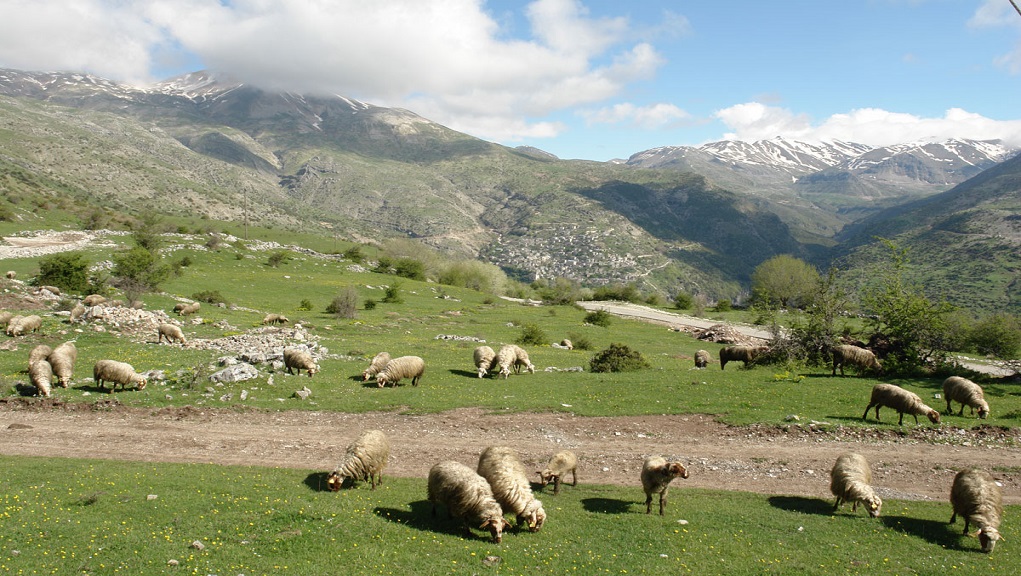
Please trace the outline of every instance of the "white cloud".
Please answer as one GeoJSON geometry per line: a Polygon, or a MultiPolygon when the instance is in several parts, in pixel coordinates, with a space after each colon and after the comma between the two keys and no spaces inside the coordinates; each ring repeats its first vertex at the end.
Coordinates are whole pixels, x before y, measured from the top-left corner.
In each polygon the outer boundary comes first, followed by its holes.
{"type": "Polygon", "coordinates": [[[647,106],[636,106],[630,103],[622,103],[592,111],[584,111],[580,113],[588,124],[622,124],[647,129],[656,129],[675,125],[679,122],[690,119],[690,115],[685,111],[672,104],[664,103],[658,103],[647,106]]]}
{"type": "MultiPolygon", "coordinates": [[[[1008,2],[1000,0],[985,0],[968,22],[969,26],[976,29],[981,28],[1011,26],[1021,33],[1021,17],[1008,2]]],[[[1014,45],[1012,50],[999,56],[995,60],[996,65],[1004,67],[1012,74],[1021,74],[1021,35],[1014,45]]]]}
{"type": "Polygon", "coordinates": [[[943,117],[927,118],[911,114],[892,112],[875,108],[855,109],[848,113],[834,114],[820,124],[813,125],[806,115],[800,115],[779,107],[771,107],[755,102],[730,107],[716,112],[714,116],[725,124],[730,131],[724,138],[750,141],[774,138],[780,136],[811,142],[839,140],[880,146],[913,141],[941,141],[953,138],[963,138],[979,140],[1001,139],[1015,145],[1021,145],[1021,120],[999,121],[957,108],[948,109],[943,117]]]}

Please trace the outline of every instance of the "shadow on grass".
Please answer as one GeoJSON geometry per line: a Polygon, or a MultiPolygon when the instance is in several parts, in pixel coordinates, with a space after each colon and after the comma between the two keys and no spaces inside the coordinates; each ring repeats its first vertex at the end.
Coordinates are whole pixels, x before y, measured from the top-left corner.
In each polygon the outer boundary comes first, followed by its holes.
{"type": "Polygon", "coordinates": [[[833,512],[833,504],[825,500],[817,498],[810,498],[795,496],[773,496],[768,499],[769,504],[773,507],[788,511],[807,514],[824,515],[831,515],[833,512]]]}
{"type": "Polygon", "coordinates": [[[329,474],[328,472],[312,472],[305,478],[304,483],[310,490],[321,492],[326,492],[330,491],[326,482],[329,474]]]}
{"type": "MultiPolygon", "coordinates": [[[[906,533],[943,547],[966,550],[969,548],[964,545],[967,538],[954,530],[953,526],[944,521],[914,518],[903,516],[881,516],[880,518],[884,525],[891,529],[906,533]]],[[[981,548],[977,544],[977,539],[974,539],[974,551],[981,552],[981,548]]]]}
{"type": "Polygon", "coordinates": [[[491,540],[488,531],[484,534],[467,529],[462,519],[450,518],[444,507],[440,506],[435,516],[433,516],[433,504],[425,499],[409,503],[410,510],[385,507],[377,507],[372,510],[377,516],[387,521],[392,522],[421,531],[445,534],[457,537],[466,537],[470,536],[481,540],[491,540]]]}
{"type": "Polygon", "coordinates": [[[634,502],[608,498],[584,498],[581,502],[586,511],[595,513],[614,514],[622,514],[630,512],[631,506],[635,504],[634,502]]]}
{"type": "Polygon", "coordinates": [[[471,371],[460,369],[452,369],[448,372],[455,376],[461,377],[472,378],[478,379],[478,371],[471,371]]]}

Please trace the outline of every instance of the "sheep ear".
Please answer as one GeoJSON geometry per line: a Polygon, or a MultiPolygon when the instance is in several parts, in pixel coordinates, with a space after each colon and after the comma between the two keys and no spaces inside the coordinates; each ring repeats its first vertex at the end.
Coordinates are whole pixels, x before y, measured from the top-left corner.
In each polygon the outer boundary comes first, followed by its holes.
{"type": "Polygon", "coordinates": [[[980,534],[981,533],[981,529],[977,530],[975,532],[968,535],[969,537],[973,537],[977,538],[980,534]]]}

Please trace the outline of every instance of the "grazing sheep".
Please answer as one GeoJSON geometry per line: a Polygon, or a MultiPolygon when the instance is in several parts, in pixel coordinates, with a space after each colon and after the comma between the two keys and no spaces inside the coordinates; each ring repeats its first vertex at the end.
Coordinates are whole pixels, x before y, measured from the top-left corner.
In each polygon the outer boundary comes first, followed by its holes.
{"type": "Polygon", "coordinates": [[[368,381],[379,373],[392,358],[388,352],[384,351],[375,355],[371,361],[369,366],[362,372],[363,381],[368,381]]]}
{"type": "Polygon", "coordinates": [[[83,299],[83,304],[88,307],[96,306],[104,303],[107,301],[106,297],[98,294],[90,294],[83,299]]]}
{"type": "Polygon", "coordinates": [[[386,435],[381,430],[366,430],[354,442],[347,446],[343,461],[327,476],[327,485],[331,491],[339,491],[345,480],[349,478],[355,481],[369,481],[373,490],[377,485],[382,483],[382,473],[388,462],[390,450],[390,444],[386,435]]]}
{"type": "Polygon", "coordinates": [[[411,378],[413,387],[417,385],[425,370],[425,364],[423,359],[417,356],[403,356],[391,360],[376,376],[376,380],[378,387],[382,388],[388,383],[395,387],[401,379],[407,378],[411,378]]]}
{"type": "Polygon", "coordinates": [[[709,352],[705,350],[699,350],[695,353],[694,360],[696,368],[701,369],[706,368],[708,364],[711,360],[711,356],[709,352]]]}
{"type": "Polygon", "coordinates": [[[568,350],[573,350],[573,343],[568,339],[563,339],[560,343],[560,345],[568,350]]]}
{"type": "Polygon", "coordinates": [[[852,365],[864,370],[870,370],[878,374],[882,373],[882,366],[872,351],[856,346],[847,344],[834,346],[831,349],[833,367],[831,375],[835,376],[838,366],[843,377],[844,373],[844,365],[852,365]]]}
{"type": "Polygon", "coordinates": [[[39,360],[46,360],[52,351],[52,348],[47,345],[41,344],[34,347],[30,352],[28,362],[31,364],[39,360]]]}
{"type": "Polygon", "coordinates": [[[180,314],[182,310],[188,306],[190,304],[186,303],[179,303],[174,305],[173,311],[178,314],[180,314]]]}
{"type": "Polygon", "coordinates": [[[725,368],[727,361],[743,361],[746,367],[759,355],[769,350],[769,346],[728,346],[721,349],[719,353],[721,366],[721,370],[725,368]]]}
{"type": "Polygon", "coordinates": [[[932,423],[940,423],[940,413],[923,403],[920,397],[916,394],[891,384],[880,383],[875,385],[872,390],[870,402],[861,419],[866,420],[870,409],[875,406],[876,418],[879,422],[879,411],[881,407],[886,406],[898,411],[900,417],[898,424],[902,425],[904,412],[913,415],[918,425],[918,415],[926,415],[932,423]]]}
{"type": "Polygon", "coordinates": [[[64,388],[67,388],[72,378],[78,352],[75,343],[70,341],[61,344],[52,350],[48,356],[48,360],[52,368],[54,374],[58,379],[59,385],[64,388]]]}
{"type": "Polygon", "coordinates": [[[81,303],[79,302],[74,305],[70,312],[69,321],[71,323],[76,323],[82,316],[86,311],[86,307],[81,303]]]}
{"type": "Polygon", "coordinates": [[[496,354],[492,348],[486,345],[482,345],[475,348],[473,352],[473,360],[478,372],[478,378],[484,378],[492,367],[496,354]]]}
{"type": "Polygon", "coordinates": [[[42,325],[42,318],[37,315],[31,315],[27,316],[16,316],[11,319],[7,327],[7,334],[11,336],[18,336],[33,332],[38,332],[42,325]]]}
{"type": "Polygon", "coordinates": [[[290,322],[288,318],[281,314],[271,313],[266,315],[262,321],[262,324],[285,324],[290,322]]]}
{"type": "Polygon", "coordinates": [[[187,316],[196,313],[201,307],[201,302],[193,302],[183,307],[178,313],[182,316],[187,316]]]}
{"type": "Polygon", "coordinates": [[[650,456],[645,459],[641,473],[641,482],[646,495],[646,514],[651,513],[651,506],[653,494],[659,494],[659,514],[664,516],[669,485],[673,479],[680,477],[686,479],[690,476],[685,467],[679,462],[668,462],[665,458],[658,456],[650,456]]]}
{"type": "Polygon", "coordinates": [[[534,374],[535,368],[529,358],[527,351],[520,347],[516,347],[515,351],[516,355],[514,366],[515,373],[520,374],[522,367],[530,373],[534,374]]]}
{"type": "Polygon", "coordinates": [[[10,280],[12,280],[16,278],[17,274],[17,272],[12,270],[10,270],[5,273],[6,278],[10,280]]]}
{"type": "Polygon", "coordinates": [[[39,286],[37,292],[47,291],[56,296],[61,296],[61,291],[59,287],[48,285],[42,285],[44,286],[39,286]]]}
{"type": "Polygon", "coordinates": [[[505,512],[511,512],[516,516],[518,528],[526,523],[530,532],[538,532],[546,520],[546,513],[541,502],[534,497],[526,472],[516,453],[512,448],[490,446],[483,450],[480,456],[477,469],[478,474],[488,481],[493,492],[494,497],[505,512]]]}
{"type": "Polygon", "coordinates": [[[305,369],[310,378],[320,370],[319,366],[308,352],[295,348],[285,348],[283,351],[283,357],[286,369],[288,374],[294,374],[293,369],[297,369],[297,373],[300,377],[301,369],[305,369]]]}
{"type": "Polygon", "coordinates": [[[20,331],[20,325],[25,317],[21,315],[12,315],[7,318],[6,323],[5,331],[8,336],[15,336],[16,332],[20,331]]]}
{"type": "Polygon", "coordinates": [[[109,393],[114,393],[118,384],[120,384],[123,391],[128,384],[136,384],[139,391],[146,387],[147,381],[145,377],[137,373],[131,365],[126,363],[107,359],[103,359],[96,362],[94,366],[94,381],[101,389],[105,389],[105,382],[111,382],[112,386],[109,393]]]}
{"type": "Polygon", "coordinates": [[[974,524],[978,529],[976,534],[984,552],[992,552],[1000,536],[998,530],[1003,514],[1001,488],[990,473],[977,469],[964,469],[955,476],[950,495],[953,513],[949,523],[954,524],[958,515],[964,516],[963,534],[968,534],[969,524],[974,524]]]}
{"type": "Polygon", "coordinates": [[[495,498],[488,482],[472,469],[457,461],[443,461],[433,466],[428,473],[427,498],[433,504],[432,513],[435,517],[438,504],[446,505],[450,516],[462,519],[466,527],[476,525],[482,530],[489,530],[495,543],[501,543],[503,530],[511,526],[504,517],[502,508],[495,498]]]}
{"type": "Polygon", "coordinates": [[[36,387],[38,394],[44,397],[50,397],[52,388],[52,372],[51,365],[46,360],[39,360],[29,364],[29,375],[31,383],[36,387]]]}
{"type": "Polygon", "coordinates": [[[559,494],[562,479],[570,471],[572,475],[572,486],[577,486],[577,480],[576,472],[577,466],[577,457],[571,450],[564,450],[558,452],[552,456],[544,469],[538,472],[541,486],[544,487],[553,481],[554,486],[553,495],[559,494]]]}
{"type": "Polygon", "coordinates": [[[5,312],[0,312],[0,325],[2,325],[5,331],[10,322],[15,316],[13,313],[4,311],[5,312]]]}
{"type": "Polygon", "coordinates": [[[866,458],[856,453],[844,453],[838,457],[831,471],[831,479],[830,490],[836,498],[834,513],[845,501],[853,501],[852,512],[856,511],[858,503],[861,502],[871,517],[878,517],[881,511],[882,501],[875,493],[871,485],[871,470],[866,458]]]}
{"type": "Polygon", "coordinates": [[[979,418],[983,419],[987,417],[990,411],[989,406],[984,397],[983,389],[977,384],[967,379],[956,376],[952,376],[944,380],[942,387],[947,406],[947,414],[952,414],[951,401],[961,402],[961,409],[958,415],[962,417],[965,406],[969,406],[973,415],[977,407],[979,418]]]}
{"type": "Polygon", "coordinates": [[[523,365],[530,373],[534,373],[534,365],[530,362],[528,354],[525,350],[514,344],[508,344],[501,347],[497,354],[494,366],[498,366],[500,368],[499,372],[505,379],[508,378],[512,367],[515,374],[519,374],[523,365]]]}
{"type": "Polygon", "coordinates": [[[176,325],[168,323],[161,323],[158,328],[158,343],[162,342],[165,337],[169,345],[179,341],[183,345],[187,343],[182,329],[176,325]]]}

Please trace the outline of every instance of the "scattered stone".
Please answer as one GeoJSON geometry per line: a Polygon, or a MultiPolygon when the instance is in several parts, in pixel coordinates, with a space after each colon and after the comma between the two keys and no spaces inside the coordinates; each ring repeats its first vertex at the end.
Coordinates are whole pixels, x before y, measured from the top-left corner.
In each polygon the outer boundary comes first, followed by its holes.
{"type": "Polygon", "coordinates": [[[211,381],[219,383],[230,383],[243,381],[252,379],[259,376],[259,371],[253,365],[246,363],[239,363],[232,366],[229,366],[213,374],[209,378],[211,381]]]}
{"type": "Polygon", "coordinates": [[[171,567],[175,567],[179,566],[179,561],[175,559],[172,559],[168,560],[167,565],[171,567]]]}
{"type": "Polygon", "coordinates": [[[303,387],[302,389],[294,392],[294,396],[302,400],[308,399],[312,394],[311,390],[307,387],[303,387]]]}
{"type": "Polygon", "coordinates": [[[191,543],[189,547],[196,550],[201,551],[205,550],[205,546],[200,540],[196,540],[191,543]]]}
{"type": "Polygon", "coordinates": [[[496,566],[500,564],[503,558],[497,556],[491,555],[487,555],[483,560],[483,565],[487,567],[492,567],[496,566]]]}
{"type": "Polygon", "coordinates": [[[149,494],[146,499],[148,500],[146,501],[152,501],[157,499],[158,497],[158,495],[153,494],[149,494]]]}

